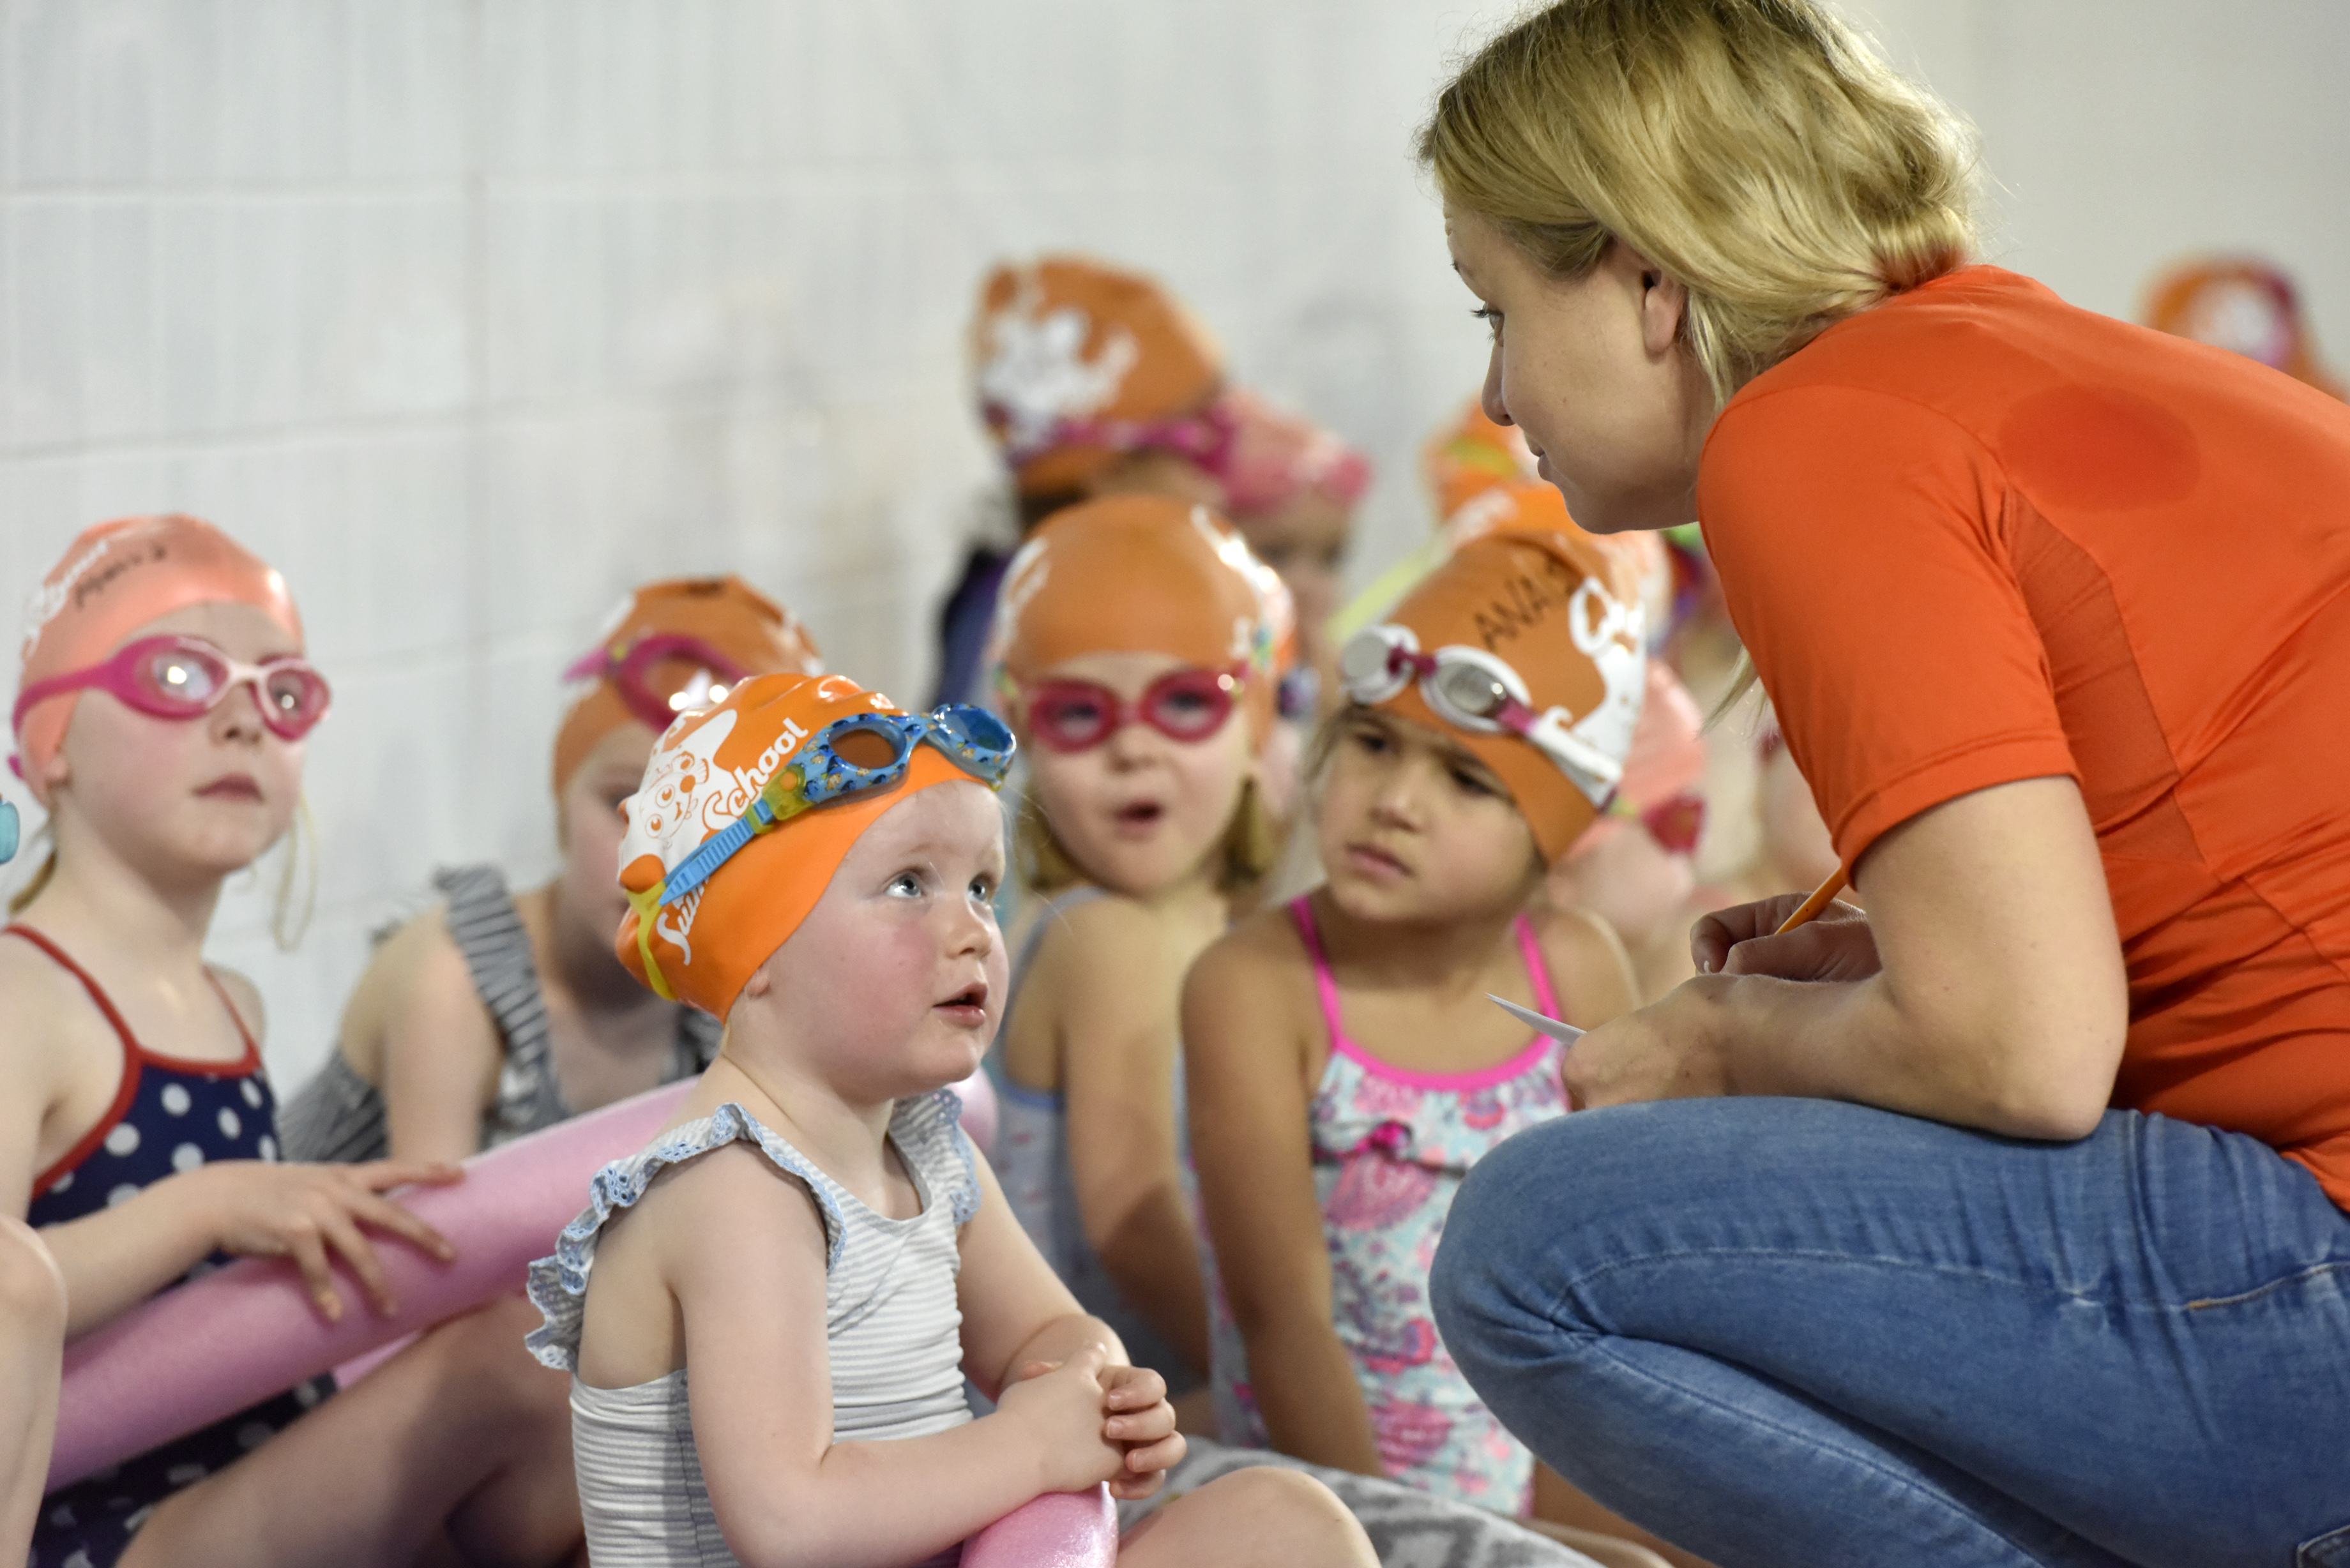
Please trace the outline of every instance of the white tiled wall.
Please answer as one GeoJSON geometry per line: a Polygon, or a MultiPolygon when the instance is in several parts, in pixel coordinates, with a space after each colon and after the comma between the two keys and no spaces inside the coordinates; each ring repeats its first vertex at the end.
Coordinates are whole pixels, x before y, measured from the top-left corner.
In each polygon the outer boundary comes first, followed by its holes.
{"type": "MultiPolygon", "coordinates": [[[[1410,457],[1420,433],[1475,383],[1482,356],[1408,142],[1446,57],[1513,8],[1496,0],[0,0],[0,597],[15,604],[87,522],[168,506],[211,516],[282,565],[301,597],[339,707],[313,746],[308,788],[324,846],[318,919],[297,953],[272,949],[258,888],[231,898],[217,948],[263,983],[281,1077],[317,1061],[373,926],[442,863],[489,857],[532,875],[552,856],[544,774],[557,670],[630,582],[676,570],[736,568],[798,607],[840,667],[910,695],[925,685],[929,616],[989,466],[962,400],[961,333],[974,282],[989,258],[1056,245],[1089,248],[1159,270],[1219,327],[1242,374],[1313,409],[1382,462],[1366,527],[1367,564],[1424,526],[1410,457]]],[[[2326,336],[2350,357],[2350,214],[2339,198],[2350,110],[2334,78],[2350,51],[2350,10],[2331,0],[1867,0],[1894,50],[1976,114],[2003,192],[1999,254],[2097,307],[2126,311],[2151,266],[2182,247],[2250,243],[2301,272],[2326,336]]]]}

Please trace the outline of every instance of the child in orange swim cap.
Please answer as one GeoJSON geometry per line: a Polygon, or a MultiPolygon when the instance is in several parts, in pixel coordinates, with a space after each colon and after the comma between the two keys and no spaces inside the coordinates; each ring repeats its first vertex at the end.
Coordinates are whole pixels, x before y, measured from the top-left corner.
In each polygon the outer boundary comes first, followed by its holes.
{"type": "Polygon", "coordinates": [[[1295,600],[1301,669],[1313,674],[1305,700],[1284,700],[1284,716],[1308,720],[1336,688],[1336,650],[1327,639],[1328,623],[1339,608],[1340,575],[1357,509],[1370,483],[1371,467],[1363,454],[1311,421],[1244,389],[1234,388],[1222,400],[1235,421],[1235,434],[1224,473],[1229,515],[1258,557],[1280,576],[1295,600]]]}
{"type": "MultiPolygon", "coordinates": [[[[254,986],[203,956],[222,886],[285,834],[295,812],[308,746],[329,706],[326,680],[309,661],[291,591],[276,570],[220,530],[192,517],[167,514],[102,524],[77,539],[35,595],[13,716],[24,774],[47,806],[54,855],[0,940],[0,994],[8,998],[0,1095],[15,1110],[0,1131],[0,1183],[47,1246],[64,1280],[68,1341],[99,1330],[218,1253],[288,1258],[325,1318],[390,1308],[375,1249],[386,1233],[446,1255],[447,1244],[388,1193],[411,1182],[455,1180],[453,1169],[416,1161],[329,1167],[284,1162],[262,1054],[263,1012],[254,986]]],[[[414,1560],[491,1495],[505,1511],[502,1549],[515,1563],[570,1563],[580,1543],[562,1385],[515,1349],[519,1303],[507,1302],[435,1328],[318,1417],[319,1386],[254,1391],[257,1405],[42,1500],[29,1560],[41,1566],[234,1560],[261,1568],[414,1560]],[[324,1475],[343,1484],[312,1487],[256,1532],[254,1501],[324,1475]],[[451,1432],[496,1432],[497,1443],[452,1443],[451,1432]]]]}
{"type": "Polygon", "coordinates": [[[346,1010],[337,1049],[318,1074],[289,1101],[284,1118],[286,1147],[298,1158],[349,1161],[396,1156],[455,1159],[703,1068],[715,1052],[720,1028],[706,1012],[646,996],[611,956],[610,932],[627,909],[610,875],[621,843],[620,803],[636,788],[659,734],[681,713],[709,706],[753,675],[820,672],[817,647],[798,619],[737,576],[658,580],[634,591],[565,673],[570,691],[552,751],[552,782],[564,870],[553,882],[515,895],[494,864],[438,870],[439,906],[403,925],[379,945],[346,1010]]]}
{"type": "Polygon", "coordinates": [[[1621,787],[1645,690],[1645,616],[1625,560],[1581,537],[1520,520],[1459,546],[1380,621],[1358,633],[1339,654],[1343,701],[1316,745],[1309,808],[1326,878],[1304,898],[1244,919],[1191,966],[1180,1003],[1193,1158],[1216,1269],[1212,1379],[1220,1433],[1328,1466],[1381,1472],[1437,1496],[1522,1518],[1536,1511],[1535,1459],[1477,1399],[1432,1330],[1427,1271],[1451,1201],[1471,1164],[1514,1132],[1568,1111],[1558,1045],[1503,1014],[1488,993],[1590,1028],[1638,1004],[1624,950],[1603,920],[1542,901],[1545,873],[1604,813],[1621,787]]]}
{"type": "Polygon", "coordinates": [[[999,608],[995,642],[999,700],[1024,743],[1029,780],[1017,826],[1032,901],[1015,925],[1014,998],[1003,1039],[999,1152],[1013,1208],[1082,1301],[1157,1356],[1180,1392],[1206,1372],[1205,1298],[1181,1174],[1175,1004],[1182,971],[1272,866],[1278,846],[1261,785],[1263,750],[1276,725],[1276,649],[1282,638],[1280,586],[1229,525],[1206,508],[1159,497],[1119,496],[1076,506],[1048,520],[1014,559],[999,608]]]}
{"type": "Polygon", "coordinates": [[[995,267],[985,280],[969,335],[974,393],[981,416],[1003,458],[1012,491],[1009,519],[992,536],[976,543],[941,614],[940,699],[982,701],[986,646],[1002,578],[1018,542],[1047,516],[1089,497],[1115,493],[1158,493],[1221,508],[1236,425],[1220,400],[1224,384],[1223,352],[1198,320],[1155,279],[1084,257],[1055,255],[995,267]]]}
{"type": "MultiPolygon", "coordinates": [[[[669,729],[626,810],[620,879],[629,900],[617,950],[647,986],[727,1020],[725,1044],[667,1131],[594,1179],[590,1204],[531,1273],[530,1293],[546,1319],[530,1343],[548,1364],[572,1370],[580,1496],[590,1555],[699,1560],[717,1536],[755,1561],[790,1552],[850,1568],[951,1562],[959,1542],[1039,1492],[1109,1485],[1119,1498],[1147,1497],[1184,1451],[1161,1381],[1068,1295],[1007,1210],[984,1158],[962,1133],[950,1085],[975,1070],[1003,1007],[1005,961],[992,908],[1004,857],[994,787],[1012,758],[1012,735],[983,710],[948,707],[917,717],[842,677],[761,676],[669,729]],[[974,1419],[965,1377],[997,1404],[974,1419]]],[[[1120,1559],[1139,1565],[1193,1561],[1367,1568],[1369,1549],[1318,1485],[1245,1490],[1226,1482],[1184,1499],[1120,1559]]]]}

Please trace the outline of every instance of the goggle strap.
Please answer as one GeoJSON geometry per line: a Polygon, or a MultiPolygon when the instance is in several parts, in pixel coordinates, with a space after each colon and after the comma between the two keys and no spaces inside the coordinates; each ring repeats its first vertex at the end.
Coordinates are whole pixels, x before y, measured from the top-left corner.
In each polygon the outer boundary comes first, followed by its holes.
{"type": "MultiPolygon", "coordinates": [[[[671,871],[659,891],[650,896],[656,906],[678,902],[704,883],[724,863],[756,836],[768,832],[821,803],[809,801],[805,768],[797,765],[781,770],[768,781],[742,816],[702,843],[671,871]]],[[[981,769],[979,757],[964,758],[933,727],[916,719],[918,742],[928,742],[976,780],[996,788],[1003,774],[999,768],[993,778],[981,769]]],[[[655,972],[650,957],[650,924],[640,915],[639,949],[647,953],[648,974],[655,972]]],[[[903,768],[890,784],[902,781],[903,768]]]]}
{"type": "Polygon", "coordinates": [[[677,998],[660,969],[652,943],[654,917],[664,901],[666,883],[661,882],[648,889],[629,892],[629,900],[638,918],[636,939],[640,960],[648,983],[665,1001],[676,1002],[677,998]]]}

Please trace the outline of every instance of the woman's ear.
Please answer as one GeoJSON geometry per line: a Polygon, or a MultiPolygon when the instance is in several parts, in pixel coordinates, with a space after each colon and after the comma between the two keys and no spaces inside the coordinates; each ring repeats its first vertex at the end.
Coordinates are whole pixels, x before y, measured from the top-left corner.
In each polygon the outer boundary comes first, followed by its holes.
{"type": "Polygon", "coordinates": [[[1642,254],[1618,241],[1622,264],[1637,276],[1642,337],[1645,349],[1651,358],[1661,358],[1679,346],[1688,304],[1688,289],[1642,254]]]}

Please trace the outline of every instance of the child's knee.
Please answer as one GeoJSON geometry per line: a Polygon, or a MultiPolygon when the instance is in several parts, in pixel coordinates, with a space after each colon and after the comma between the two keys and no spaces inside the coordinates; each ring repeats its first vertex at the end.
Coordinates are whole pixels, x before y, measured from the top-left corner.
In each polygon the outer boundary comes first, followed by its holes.
{"type": "Polygon", "coordinates": [[[63,1339],[68,1309],[64,1281],[51,1254],[30,1228],[11,1219],[0,1224],[0,1321],[5,1321],[11,1340],[63,1339]]]}
{"type": "Polygon", "coordinates": [[[417,1348],[432,1358],[441,1383],[467,1408],[476,1424],[515,1429],[557,1423],[568,1431],[568,1379],[566,1376],[541,1365],[524,1345],[525,1335],[541,1323],[539,1312],[519,1298],[504,1298],[436,1327],[417,1348]]]}
{"type": "Polygon", "coordinates": [[[1375,1561],[1358,1523],[1329,1487],[1305,1472],[1272,1465],[1259,1465],[1234,1471],[1207,1485],[1197,1496],[1214,1499],[1220,1517],[1231,1521],[1234,1529],[1235,1565],[1262,1563],[1284,1568],[1375,1561]]]}

